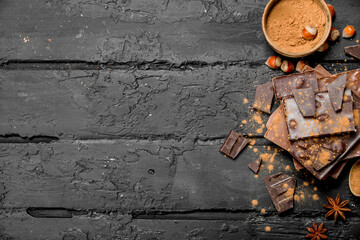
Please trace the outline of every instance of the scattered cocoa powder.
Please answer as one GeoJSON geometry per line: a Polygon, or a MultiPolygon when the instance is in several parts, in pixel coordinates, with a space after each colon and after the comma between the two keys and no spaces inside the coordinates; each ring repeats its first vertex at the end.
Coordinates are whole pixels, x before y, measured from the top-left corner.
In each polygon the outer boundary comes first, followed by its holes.
{"type": "Polygon", "coordinates": [[[350,173],[350,184],[352,191],[356,194],[360,194],[360,161],[357,161],[353,166],[350,173]]]}
{"type": "Polygon", "coordinates": [[[280,0],[271,10],[267,19],[266,26],[266,31],[270,39],[280,48],[289,52],[304,52],[311,49],[319,43],[323,36],[325,29],[326,21],[326,17],[321,8],[315,0],[280,0]],[[312,40],[304,40],[302,33],[303,28],[308,25],[312,25],[316,27],[318,31],[317,36],[312,40]]]}

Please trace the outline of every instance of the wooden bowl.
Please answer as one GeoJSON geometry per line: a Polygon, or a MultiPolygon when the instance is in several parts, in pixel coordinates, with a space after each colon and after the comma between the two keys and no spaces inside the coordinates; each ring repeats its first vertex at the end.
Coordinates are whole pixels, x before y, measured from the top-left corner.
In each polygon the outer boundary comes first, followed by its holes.
{"type": "Polygon", "coordinates": [[[353,176],[355,167],[360,167],[360,160],[357,160],[359,161],[355,162],[350,171],[349,176],[349,186],[350,190],[353,194],[354,195],[358,197],[360,197],[360,192],[355,192],[351,185],[351,179],[353,176]]]}
{"type": "Polygon", "coordinates": [[[324,34],[318,44],[311,49],[304,52],[291,52],[284,50],[280,48],[271,40],[266,31],[266,24],[269,13],[274,5],[281,0],[270,0],[265,8],[262,19],[262,30],[268,43],[275,51],[284,56],[292,58],[298,58],[307,56],[313,53],[320,47],[324,44],[328,37],[330,33],[332,24],[332,20],[330,11],[327,5],[324,0],[315,0],[323,11],[325,15],[326,21],[324,34]]]}

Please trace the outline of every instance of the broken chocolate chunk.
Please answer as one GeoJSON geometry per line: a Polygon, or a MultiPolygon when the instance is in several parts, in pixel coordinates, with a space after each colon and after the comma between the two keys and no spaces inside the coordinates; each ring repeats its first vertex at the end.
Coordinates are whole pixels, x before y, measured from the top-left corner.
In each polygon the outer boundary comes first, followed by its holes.
{"type": "Polygon", "coordinates": [[[261,156],[260,158],[257,159],[249,164],[248,167],[256,174],[259,170],[262,160],[261,156]]]}
{"type": "Polygon", "coordinates": [[[282,105],[270,116],[269,120],[266,125],[267,129],[266,133],[265,133],[264,137],[282,148],[288,151],[289,150],[291,145],[288,138],[288,132],[287,125],[282,105]]]}
{"type": "Polygon", "coordinates": [[[305,88],[312,88],[316,93],[318,90],[318,85],[315,71],[309,71],[307,72],[299,73],[287,75],[282,76],[273,78],[274,89],[276,98],[280,99],[293,96],[293,91],[294,89],[305,88]]]}
{"type": "Polygon", "coordinates": [[[332,75],[321,65],[319,64],[315,67],[315,71],[321,75],[321,77],[328,77],[332,75]]]}
{"type": "Polygon", "coordinates": [[[320,147],[318,154],[317,152],[317,157],[314,162],[313,165],[314,169],[317,171],[318,171],[326,166],[335,160],[339,153],[334,152],[328,149],[327,149],[320,147]]]}
{"type": "Polygon", "coordinates": [[[344,50],[346,54],[356,58],[359,59],[360,59],[360,45],[353,45],[355,46],[350,46],[344,47],[344,50]]]}
{"type": "MultiPolygon", "coordinates": [[[[328,135],[349,132],[354,132],[355,130],[353,111],[353,106],[352,102],[343,103],[343,107],[338,113],[334,111],[330,101],[329,94],[325,92],[326,93],[319,93],[315,95],[315,99],[322,104],[316,109],[317,118],[304,118],[301,113],[297,104],[294,98],[288,98],[283,100],[290,140],[294,140],[312,137],[328,135]]],[[[351,91],[346,89],[345,94],[347,95],[351,95],[351,91]]]]}
{"type": "Polygon", "coordinates": [[[329,95],[331,102],[332,105],[335,111],[339,111],[341,109],[343,100],[344,92],[346,81],[346,74],[340,76],[332,82],[327,85],[329,95]]]}
{"type": "Polygon", "coordinates": [[[238,133],[233,130],[231,130],[222,146],[221,145],[220,152],[228,156],[233,159],[235,159],[237,155],[241,152],[248,143],[247,139],[241,136],[242,135],[238,133]]]}
{"type": "Polygon", "coordinates": [[[295,178],[287,175],[281,172],[273,175],[264,177],[264,181],[269,194],[274,205],[278,212],[281,213],[288,210],[293,208],[293,198],[295,190],[296,182],[295,178]]]}
{"type": "Polygon", "coordinates": [[[315,99],[314,92],[312,88],[304,88],[300,89],[294,89],[293,92],[294,97],[297,104],[301,112],[304,117],[311,117],[315,116],[316,111],[315,110],[315,99]]]}
{"type": "Polygon", "coordinates": [[[270,110],[274,94],[273,91],[273,86],[272,82],[270,82],[257,86],[256,91],[255,98],[253,106],[253,108],[264,112],[270,114],[271,112],[270,110]]]}

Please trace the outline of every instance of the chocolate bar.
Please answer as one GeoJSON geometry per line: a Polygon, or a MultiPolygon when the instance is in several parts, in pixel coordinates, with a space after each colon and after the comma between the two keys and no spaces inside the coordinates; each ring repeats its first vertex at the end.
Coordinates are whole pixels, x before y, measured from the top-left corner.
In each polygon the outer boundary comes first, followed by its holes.
{"type": "Polygon", "coordinates": [[[344,47],[344,50],[346,54],[356,58],[359,59],[360,59],[360,45],[353,45],[355,46],[350,46],[344,47]]]}
{"type": "Polygon", "coordinates": [[[301,89],[294,89],[293,92],[294,98],[298,106],[301,113],[302,113],[303,117],[311,117],[315,116],[316,111],[315,104],[315,99],[314,92],[312,88],[303,88],[301,89]]]}
{"type": "Polygon", "coordinates": [[[326,77],[318,80],[319,91],[327,91],[327,85],[335,80],[339,77],[343,75],[346,75],[346,83],[345,88],[347,89],[351,89],[354,94],[359,97],[360,97],[360,69],[355,69],[357,70],[353,70],[346,72],[345,72],[330,76],[331,77],[326,77]]]}
{"type": "Polygon", "coordinates": [[[255,98],[253,106],[253,108],[264,112],[270,114],[271,112],[270,110],[274,94],[273,91],[273,86],[272,82],[270,82],[257,86],[256,91],[255,98]]]}
{"type": "Polygon", "coordinates": [[[273,175],[264,177],[264,181],[269,194],[274,205],[278,212],[279,213],[281,213],[288,210],[293,208],[293,198],[295,190],[296,182],[295,178],[289,176],[281,172],[273,175]]]}
{"type": "Polygon", "coordinates": [[[343,100],[344,92],[346,81],[346,75],[342,75],[327,85],[329,95],[331,103],[335,111],[339,111],[341,109],[343,100]]]}
{"type": "MultiPolygon", "coordinates": [[[[311,137],[322,136],[355,131],[355,128],[353,114],[353,103],[350,101],[344,102],[342,109],[339,113],[335,112],[330,102],[329,93],[319,93],[315,95],[316,105],[316,112],[317,118],[304,118],[301,114],[294,98],[283,99],[286,118],[289,134],[289,140],[296,140],[311,137]]],[[[351,100],[351,91],[347,90],[345,94],[351,100]]]]}
{"type": "Polygon", "coordinates": [[[328,77],[332,75],[321,65],[319,64],[313,69],[316,69],[314,70],[322,76],[319,77],[328,77]]]}
{"type": "Polygon", "coordinates": [[[233,130],[231,130],[223,144],[220,149],[220,152],[233,159],[235,159],[237,155],[241,152],[248,143],[247,139],[241,136],[242,135],[238,133],[233,130]]]}
{"type": "Polygon", "coordinates": [[[298,73],[276,77],[272,79],[274,87],[275,95],[277,99],[281,99],[287,97],[291,97],[293,96],[293,92],[292,92],[294,89],[309,88],[311,87],[316,93],[318,90],[318,86],[317,79],[315,71],[307,71],[309,72],[298,73]]]}
{"type": "Polygon", "coordinates": [[[261,157],[257,159],[249,164],[248,167],[256,174],[259,170],[262,160],[261,157]]]}
{"type": "Polygon", "coordinates": [[[311,67],[307,65],[306,64],[302,71],[304,74],[304,72],[315,71],[317,79],[318,79],[331,76],[331,74],[324,68],[319,64],[314,68],[311,67]]]}
{"type": "Polygon", "coordinates": [[[277,145],[282,148],[288,151],[289,151],[291,144],[288,138],[288,131],[285,116],[283,112],[283,109],[282,104],[270,117],[266,125],[267,129],[266,133],[265,133],[264,137],[277,145]]]}

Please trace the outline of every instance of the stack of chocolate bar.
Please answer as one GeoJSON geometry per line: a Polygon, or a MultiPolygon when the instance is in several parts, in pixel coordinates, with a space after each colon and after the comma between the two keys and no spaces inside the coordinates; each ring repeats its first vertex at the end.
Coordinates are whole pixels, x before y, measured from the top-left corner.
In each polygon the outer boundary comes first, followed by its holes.
{"type": "Polygon", "coordinates": [[[269,104],[272,100],[268,92],[271,87],[274,91],[276,98],[281,101],[281,105],[272,113],[266,125],[267,129],[265,137],[290,153],[293,157],[295,168],[300,169],[305,168],[317,178],[323,180],[330,176],[336,179],[344,168],[348,159],[360,156],[360,143],[356,144],[360,137],[360,125],[359,121],[360,111],[360,69],[332,75],[319,65],[314,69],[308,66],[304,68],[303,72],[294,74],[277,77],[272,79],[272,86],[268,83],[258,86],[253,108],[269,113],[269,104]],[[267,91],[266,95],[261,93],[267,91]]]}

